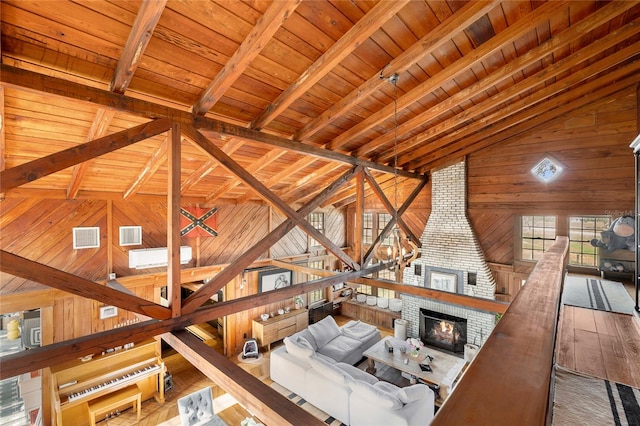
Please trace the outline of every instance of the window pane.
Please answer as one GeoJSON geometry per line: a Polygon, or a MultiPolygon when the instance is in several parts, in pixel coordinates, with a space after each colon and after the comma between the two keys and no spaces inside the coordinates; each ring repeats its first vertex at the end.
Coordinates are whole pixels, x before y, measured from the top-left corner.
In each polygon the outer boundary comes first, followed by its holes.
{"type": "Polygon", "coordinates": [[[569,218],[569,224],[570,230],[569,234],[570,242],[570,251],[569,264],[577,266],[598,267],[597,261],[596,248],[591,245],[591,239],[599,239],[601,235],[601,231],[608,229],[611,222],[611,218],[602,216],[579,216],[569,218]]]}
{"type": "Polygon", "coordinates": [[[556,220],[555,216],[521,216],[521,259],[526,260],[537,260],[541,258],[543,253],[554,243],[556,236],[556,220]]]}

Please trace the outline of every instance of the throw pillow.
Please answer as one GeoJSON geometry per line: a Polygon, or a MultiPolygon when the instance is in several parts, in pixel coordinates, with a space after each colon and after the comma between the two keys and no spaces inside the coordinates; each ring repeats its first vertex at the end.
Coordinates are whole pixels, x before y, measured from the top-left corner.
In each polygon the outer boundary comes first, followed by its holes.
{"type": "Polygon", "coordinates": [[[381,408],[398,409],[403,408],[403,403],[394,395],[385,391],[383,388],[375,386],[363,381],[358,381],[354,380],[349,383],[353,393],[352,394],[362,398],[381,408]]]}
{"type": "Polygon", "coordinates": [[[396,394],[401,401],[405,404],[412,402],[421,400],[425,398],[429,392],[433,392],[426,385],[422,384],[415,384],[400,389],[400,391],[396,394]]]}
{"type": "Polygon", "coordinates": [[[306,340],[302,341],[295,337],[285,337],[283,340],[287,352],[291,354],[292,356],[303,359],[306,359],[315,354],[315,352],[311,346],[306,340]]]}
{"type": "Polygon", "coordinates": [[[310,325],[308,328],[315,340],[319,349],[324,346],[333,339],[342,334],[335,320],[332,316],[328,316],[318,322],[310,325]]]}

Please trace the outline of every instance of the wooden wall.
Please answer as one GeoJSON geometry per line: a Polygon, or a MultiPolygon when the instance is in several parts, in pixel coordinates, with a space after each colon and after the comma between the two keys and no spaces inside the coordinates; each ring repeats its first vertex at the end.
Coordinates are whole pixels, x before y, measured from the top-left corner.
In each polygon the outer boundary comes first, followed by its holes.
{"type": "MultiPolygon", "coordinates": [[[[106,281],[109,272],[115,272],[118,277],[164,272],[166,268],[130,269],[128,265],[128,249],[166,246],[166,203],[143,201],[29,199],[8,197],[0,202],[1,220],[0,247],[10,252],[93,281],[106,281]],[[79,250],[72,249],[72,227],[100,226],[100,248],[79,250]],[[143,246],[119,246],[119,226],[140,225],[143,231],[143,246]]],[[[218,205],[218,237],[182,238],[181,244],[192,246],[194,258],[186,267],[191,267],[229,263],[238,257],[285,219],[283,214],[265,205],[218,205]]],[[[119,309],[117,317],[103,320],[99,319],[99,310],[101,303],[57,291],[50,292],[47,286],[0,272],[0,292],[6,299],[11,293],[30,291],[30,295],[46,293],[53,299],[44,303],[53,307],[53,327],[48,332],[53,343],[113,328],[117,324],[135,320],[134,314],[119,309]]],[[[308,253],[307,234],[296,227],[260,258],[285,258],[308,253]]],[[[228,342],[232,348],[242,347],[245,334],[251,334],[250,320],[266,310],[275,310],[288,304],[284,303],[256,309],[229,318],[228,342]]],[[[345,245],[344,210],[324,208],[328,238],[340,245],[345,245]]],[[[233,280],[225,289],[228,293],[227,297],[237,297],[257,292],[257,273],[247,273],[246,285],[240,288],[241,279],[233,280]]],[[[159,303],[159,283],[155,281],[147,285],[137,285],[130,289],[139,296],[159,303]]],[[[25,298],[24,309],[17,303],[3,304],[1,314],[5,307],[17,310],[37,308],[25,298]]],[[[302,282],[304,277],[296,277],[294,282],[302,282]]]]}
{"type": "Polygon", "coordinates": [[[517,245],[519,215],[556,215],[559,235],[567,235],[568,219],[570,215],[610,215],[614,217],[634,212],[635,195],[634,188],[634,157],[629,145],[640,130],[635,89],[628,89],[600,102],[590,105],[527,133],[514,138],[510,142],[493,147],[468,157],[468,210],[470,220],[498,282],[498,290],[517,292],[517,285],[534,266],[518,260],[517,245]],[[562,164],[565,169],[558,179],[548,184],[542,183],[528,171],[546,156],[550,156],[562,164]]]}

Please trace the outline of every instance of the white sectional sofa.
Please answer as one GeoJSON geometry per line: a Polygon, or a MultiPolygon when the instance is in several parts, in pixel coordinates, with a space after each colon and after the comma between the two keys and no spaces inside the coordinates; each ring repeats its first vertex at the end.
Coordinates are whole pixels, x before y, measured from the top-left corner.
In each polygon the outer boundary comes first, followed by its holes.
{"type": "Polygon", "coordinates": [[[284,339],[284,344],[271,352],[270,361],[270,374],[272,380],[305,399],[311,404],[347,425],[360,426],[387,425],[426,425],[432,420],[434,409],[434,395],[427,385],[418,384],[403,389],[389,383],[380,381],[374,376],[353,366],[362,359],[364,351],[381,339],[380,332],[373,326],[356,321],[352,321],[339,328],[333,318],[329,316],[301,331],[284,339]]]}

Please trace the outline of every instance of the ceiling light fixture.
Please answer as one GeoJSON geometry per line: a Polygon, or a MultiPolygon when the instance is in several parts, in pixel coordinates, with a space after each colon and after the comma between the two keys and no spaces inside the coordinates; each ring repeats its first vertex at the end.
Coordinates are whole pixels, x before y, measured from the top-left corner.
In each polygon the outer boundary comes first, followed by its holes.
{"type": "MultiPolygon", "coordinates": [[[[393,165],[394,169],[394,194],[393,213],[394,225],[391,231],[391,243],[386,249],[386,260],[394,262],[389,266],[389,270],[393,271],[402,270],[412,261],[417,257],[418,250],[416,245],[407,237],[405,242],[398,224],[398,125],[397,96],[399,75],[395,73],[388,77],[382,77],[382,70],[379,78],[385,79],[394,86],[394,161],[393,165]],[[405,248],[405,243],[412,249],[409,251],[405,248]]],[[[379,259],[383,257],[380,252],[380,246],[377,251],[379,259]]],[[[378,243],[381,244],[382,240],[378,243]]]]}

